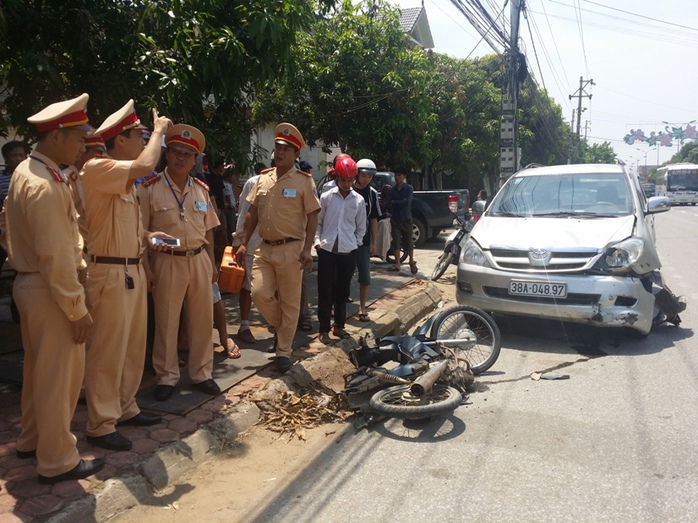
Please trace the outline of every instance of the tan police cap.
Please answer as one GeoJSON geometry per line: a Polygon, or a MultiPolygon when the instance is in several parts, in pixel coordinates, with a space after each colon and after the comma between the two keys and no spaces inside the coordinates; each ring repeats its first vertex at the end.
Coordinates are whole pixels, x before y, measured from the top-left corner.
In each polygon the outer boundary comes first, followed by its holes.
{"type": "Polygon", "coordinates": [[[37,131],[41,133],[58,129],[67,128],[72,128],[80,130],[89,131],[93,128],[87,124],[88,120],[86,112],[86,107],[89,97],[87,92],[75,98],[52,104],[27,119],[28,122],[36,126],[37,131]]]}
{"type": "Polygon", "coordinates": [[[203,133],[198,129],[192,126],[185,124],[175,124],[167,132],[165,136],[165,142],[167,146],[174,144],[179,144],[184,145],[195,150],[196,153],[201,153],[204,151],[206,142],[203,133]]]}
{"type": "Polygon", "coordinates": [[[120,109],[109,116],[94,133],[94,136],[100,136],[105,142],[110,139],[127,130],[137,128],[145,129],[145,126],[140,126],[140,121],[135,112],[135,106],[134,101],[132,98],[120,109]]]}
{"type": "Polygon", "coordinates": [[[287,144],[292,146],[299,150],[301,150],[306,146],[302,135],[298,129],[293,125],[289,123],[279,123],[275,129],[275,143],[287,144]]]}
{"type": "Polygon", "coordinates": [[[105,144],[103,138],[100,136],[95,136],[94,133],[90,133],[85,139],[84,143],[85,147],[89,147],[98,148],[103,151],[105,150],[105,144]]]}

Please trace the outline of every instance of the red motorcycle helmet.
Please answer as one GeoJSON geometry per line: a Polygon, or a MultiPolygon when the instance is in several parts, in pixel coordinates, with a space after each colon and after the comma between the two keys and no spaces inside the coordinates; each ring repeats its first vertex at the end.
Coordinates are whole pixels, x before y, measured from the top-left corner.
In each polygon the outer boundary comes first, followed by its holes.
{"type": "Polygon", "coordinates": [[[339,154],[335,160],[334,169],[338,176],[342,178],[355,178],[358,174],[358,168],[356,163],[349,155],[345,154],[339,154]]]}

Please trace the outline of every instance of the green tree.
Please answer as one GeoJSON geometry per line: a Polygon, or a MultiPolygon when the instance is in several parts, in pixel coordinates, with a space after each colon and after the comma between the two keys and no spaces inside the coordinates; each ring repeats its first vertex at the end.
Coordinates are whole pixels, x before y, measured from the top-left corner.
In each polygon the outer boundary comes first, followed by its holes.
{"type": "Polygon", "coordinates": [[[571,163],[615,163],[617,155],[608,141],[601,144],[589,144],[586,138],[577,143],[575,147],[572,148],[571,163]]]}
{"type": "Polygon", "coordinates": [[[317,15],[326,12],[335,0],[247,0],[243,2],[221,2],[217,0],[81,0],[5,0],[0,17],[0,45],[7,50],[0,59],[0,79],[6,91],[2,106],[4,128],[11,124],[26,133],[26,117],[48,103],[84,92],[91,94],[89,110],[93,123],[98,123],[130,98],[134,98],[144,119],[148,119],[148,108],[154,106],[177,122],[185,121],[202,129],[207,137],[208,151],[240,160],[246,158],[250,132],[249,107],[257,89],[276,78],[293,65],[292,51],[298,35],[305,33],[317,15]]]}
{"type": "Polygon", "coordinates": [[[430,139],[430,155],[425,159],[431,179],[430,187],[441,188],[440,177],[445,173],[454,175],[456,187],[467,187],[473,189],[482,185],[481,177],[493,175],[498,158],[498,139],[501,108],[501,93],[491,82],[488,71],[475,61],[455,59],[444,55],[434,54],[431,58],[431,73],[427,94],[436,125],[430,139]]]}
{"type": "Polygon", "coordinates": [[[426,52],[409,44],[399,25],[399,11],[382,0],[354,5],[350,0],[344,0],[328,19],[318,19],[309,32],[299,36],[294,52],[296,66],[264,95],[259,97],[254,106],[255,123],[261,124],[285,118],[297,124],[310,144],[322,143],[327,146],[337,146],[358,158],[365,156],[373,158],[379,166],[419,165],[428,153],[433,125],[428,101],[423,94],[427,83],[429,72],[426,52]]]}
{"type": "Polygon", "coordinates": [[[691,141],[684,144],[681,148],[677,153],[673,155],[669,163],[675,163],[686,162],[698,164],[698,141],[691,141]]]}

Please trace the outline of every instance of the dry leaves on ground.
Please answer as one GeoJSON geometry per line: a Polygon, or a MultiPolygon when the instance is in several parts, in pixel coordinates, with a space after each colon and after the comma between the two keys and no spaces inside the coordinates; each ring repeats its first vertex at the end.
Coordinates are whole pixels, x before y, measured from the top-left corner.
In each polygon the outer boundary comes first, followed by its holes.
{"type": "Polygon", "coordinates": [[[305,430],[314,428],[326,423],[335,423],[344,421],[352,412],[341,409],[339,397],[336,393],[315,390],[298,393],[280,393],[276,401],[272,403],[259,401],[258,406],[263,413],[259,423],[269,429],[282,435],[287,434],[292,438],[296,437],[301,440],[305,440],[305,430]]]}

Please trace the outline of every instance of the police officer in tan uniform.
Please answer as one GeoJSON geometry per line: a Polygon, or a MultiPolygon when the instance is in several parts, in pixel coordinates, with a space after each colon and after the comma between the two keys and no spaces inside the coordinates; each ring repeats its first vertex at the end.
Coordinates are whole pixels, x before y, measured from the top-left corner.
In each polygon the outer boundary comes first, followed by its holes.
{"type": "Polygon", "coordinates": [[[2,242],[7,248],[10,264],[18,273],[13,286],[13,295],[20,313],[24,358],[21,433],[18,439],[16,453],[19,458],[36,457],[39,482],[50,484],[66,480],[82,479],[99,471],[104,465],[103,459],[81,460],[76,447],[76,439],[69,428],[76,407],[82,382],[85,362],[85,342],[92,326],[92,319],[86,308],[84,291],[77,274],[82,264],[82,243],[78,230],[76,213],[67,181],[59,172],[59,164],[72,164],[84,147],[84,139],[89,128],[85,111],[88,95],[84,94],[74,99],[54,104],[29,118],[39,132],[39,141],[33,153],[16,168],[6,201],[2,242]]]}
{"type": "Polygon", "coordinates": [[[252,277],[252,298],[258,310],[270,325],[275,328],[276,360],[277,368],[284,373],[291,367],[292,344],[298,320],[303,269],[312,264],[311,249],[317,227],[320,204],[312,176],[296,169],[294,164],[305,144],[301,133],[290,123],[280,123],[275,130],[274,158],[276,167],[262,172],[258,181],[247,197],[250,207],[247,214],[241,244],[236,253],[237,263],[244,266],[248,241],[258,224],[262,243],[255,254],[252,277]]]}
{"type": "Polygon", "coordinates": [[[172,124],[168,118],[160,117],[153,111],[154,128],[153,137],[145,148],[140,122],[134,110],[134,104],[132,99],[118,111],[107,118],[94,134],[103,138],[107,151],[104,156],[91,159],[84,166],[80,176],[83,182],[89,263],[87,282],[88,296],[95,325],[87,347],[85,389],[88,408],[87,441],[104,448],[118,450],[129,450],[133,443],[116,431],[116,424],[149,425],[159,423],[162,418],[141,412],[134,398],[140,384],[145,361],[147,310],[147,285],[145,271],[141,263],[145,243],[150,242],[153,236],[144,232],[134,183],[136,179],[151,174],[159,158],[161,137],[172,124]]]}
{"type": "Polygon", "coordinates": [[[80,154],[74,163],[62,172],[67,181],[71,189],[76,210],[78,214],[78,226],[83,239],[86,239],[87,232],[84,215],[84,194],[82,184],[82,180],[79,175],[82,168],[88,160],[97,156],[102,155],[106,152],[103,139],[98,136],[94,136],[94,128],[88,134],[84,141],[85,151],[80,154]]]}
{"type": "Polygon", "coordinates": [[[152,253],[152,290],[155,309],[155,338],[153,352],[153,365],[159,381],[154,393],[156,400],[163,401],[171,397],[180,378],[177,349],[177,338],[182,307],[186,303],[189,347],[188,370],[193,387],[212,396],[220,392],[220,388],[212,378],[213,352],[211,341],[213,319],[212,296],[212,282],[217,281],[218,272],[214,256],[213,230],[220,224],[210,199],[206,184],[188,175],[205,147],[205,137],[197,128],[184,124],[176,124],[168,131],[165,138],[167,166],[163,172],[148,177],[139,187],[138,191],[144,226],[148,230],[163,230],[181,243],[167,251],[152,253]]]}

